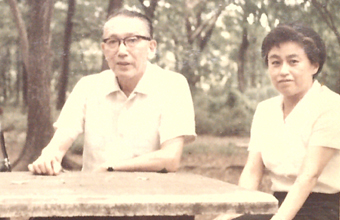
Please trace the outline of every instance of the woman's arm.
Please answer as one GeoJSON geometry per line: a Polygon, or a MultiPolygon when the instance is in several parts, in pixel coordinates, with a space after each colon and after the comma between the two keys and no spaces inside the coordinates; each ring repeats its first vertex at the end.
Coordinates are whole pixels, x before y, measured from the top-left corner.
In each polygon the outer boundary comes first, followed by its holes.
{"type": "Polygon", "coordinates": [[[303,205],[309,195],[316,184],[318,178],[321,174],[324,168],[336,152],[337,150],[332,148],[317,146],[319,147],[311,146],[308,149],[298,176],[295,182],[290,190],[287,195],[287,196],[279,209],[276,215],[271,220],[290,220],[294,218],[294,217],[303,205]]]}
{"type": "Polygon", "coordinates": [[[254,152],[250,151],[248,157],[246,164],[241,174],[238,185],[244,188],[249,189],[256,190],[258,189],[262,179],[264,171],[264,166],[261,153],[259,152],[254,152]]]}

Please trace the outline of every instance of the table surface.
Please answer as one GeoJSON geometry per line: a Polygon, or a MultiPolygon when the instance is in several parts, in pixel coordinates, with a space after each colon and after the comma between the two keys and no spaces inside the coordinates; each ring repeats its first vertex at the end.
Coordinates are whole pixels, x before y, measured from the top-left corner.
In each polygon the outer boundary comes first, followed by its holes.
{"type": "Polygon", "coordinates": [[[57,176],[49,176],[33,175],[27,172],[14,172],[10,173],[0,173],[0,217],[46,216],[143,216],[156,215],[160,216],[187,215],[191,216],[209,214],[236,213],[274,213],[277,209],[277,201],[272,195],[255,191],[246,190],[229,183],[193,174],[181,173],[169,173],[165,174],[157,173],[131,172],[108,172],[98,173],[72,172],[62,173],[57,176]]]}

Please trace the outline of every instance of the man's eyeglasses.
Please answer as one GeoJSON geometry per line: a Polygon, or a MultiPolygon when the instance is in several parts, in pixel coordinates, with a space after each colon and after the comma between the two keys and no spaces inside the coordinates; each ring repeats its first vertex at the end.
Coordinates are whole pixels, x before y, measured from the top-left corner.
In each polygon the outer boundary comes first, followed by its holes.
{"type": "Polygon", "coordinates": [[[112,38],[114,37],[103,39],[103,42],[109,46],[109,47],[113,49],[117,49],[120,45],[122,41],[126,47],[132,48],[136,46],[141,40],[144,40],[151,41],[151,38],[149,37],[137,35],[132,36],[126,37],[122,39],[116,38],[112,38]]]}

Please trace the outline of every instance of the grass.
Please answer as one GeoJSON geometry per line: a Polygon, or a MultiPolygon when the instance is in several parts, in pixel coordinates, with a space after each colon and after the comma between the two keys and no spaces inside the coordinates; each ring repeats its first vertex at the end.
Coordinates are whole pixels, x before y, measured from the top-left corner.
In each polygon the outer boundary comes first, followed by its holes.
{"type": "Polygon", "coordinates": [[[189,144],[184,147],[183,154],[208,153],[212,153],[226,155],[228,156],[241,153],[241,154],[246,153],[246,148],[244,147],[247,143],[248,142],[248,138],[231,137],[219,137],[203,135],[202,136],[198,136],[196,140],[192,143],[189,144]]]}
{"type": "Polygon", "coordinates": [[[26,131],[27,125],[27,116],[23,111],[22,107],[8,106],[7,105],[5,109],[4,107],[4,112],[2,116],[1,115],[0,120],[4,130],[9,129],[14,129],[19,132],[24,131],[26,131]]]}

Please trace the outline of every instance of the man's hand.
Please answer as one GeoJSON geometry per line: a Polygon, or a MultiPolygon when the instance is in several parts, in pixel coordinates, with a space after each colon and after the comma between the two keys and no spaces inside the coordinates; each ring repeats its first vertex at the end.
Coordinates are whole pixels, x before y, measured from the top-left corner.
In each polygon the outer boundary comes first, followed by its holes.
{"type": "Polygon", "coordinates": [[[33,163],[28,165],[28,170],[34,174],[43,175],[58,175],[62,169],[61,164],[61,158],[60,158],[57,156],[50,153],[44,152],[43,152],[41,156],[35,161],[33,163]]]}
{"type": "Polygon", "coordinates": [[[28,166],[29,171],[34,174],[45,175],[58,175],[62,169],[61,164],[62,159],[72,144],[74,139],[69,137],[67,132],[57,129],[53,137],[48,145],[43,149],[41,154],[38,159],[28,166]]]}

